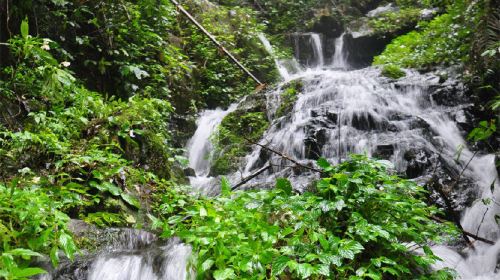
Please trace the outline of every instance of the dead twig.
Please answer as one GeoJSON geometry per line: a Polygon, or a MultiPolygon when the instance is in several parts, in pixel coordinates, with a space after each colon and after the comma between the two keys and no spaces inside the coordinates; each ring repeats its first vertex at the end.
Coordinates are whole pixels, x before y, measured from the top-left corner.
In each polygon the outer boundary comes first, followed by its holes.
{"type": "Polygon", "coordinates": [[[275,150],[267,146],[250,140],[251,139],[244,138],[246,141],[254,145],[256,145],[262,148],[279,156],[286,160],[287,160],[293,163],[297,166],[316,172],[320,173],[324,173],[323,172],[322,170],[299,163],[298,161],[283,153],[275,150]]]}
{"type": "Polygon", "coordinates": [[[251,180],[257,176],[261,174],[265,171],[271,168],[271,166],[273,165],[269,164],[264,167],[258,170],[252,174],[244,178],[237,184],[230,189],[233,191],[237,189],[251,180]]]}

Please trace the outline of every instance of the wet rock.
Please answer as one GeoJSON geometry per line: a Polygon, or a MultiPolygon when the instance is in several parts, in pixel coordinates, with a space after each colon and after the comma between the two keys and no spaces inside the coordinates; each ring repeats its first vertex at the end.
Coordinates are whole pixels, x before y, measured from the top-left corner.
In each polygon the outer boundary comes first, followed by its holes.
{"type": "Polygon", "coordinates": [[[68,229],[72,232],[75,237],[82,237],[87,236],[91,234],[93,235],[98,232],[98,228],[95,226],[87,223],[82,220],[72,219],[71,219],[68,224],[68,229]]]}
{"type": "Polygon", "coordinates": [[[323,15],[314,23],[311,31],[316,33],[320,33],[322,34],[327,38],[334,38],[339,37],[342,33],[344,29],[343,24],[340,19],[341,19],[341,17],[337,15],[323,15]]]}
{"type": "Polygon", "coordinates": [[[194,169],[192,168],[185,168],[183,171],[185,176],[189,177],[193,177],[196,176],[196,173],[194,169]]]}
{"type": "Polygon", "coordinates": [[[453,85],[435,86],[432,87],[428,90],[431,92],[430,97],[431,101],[438,105],[451,106],[457,106],[462,104],[466,104],[469,100],[465,93],[461,84],[451,84],[453,85]]]}
{"type": "Polygon", "coordinates": [[[406,151],[403,158],[407,161],[407,167],[405,173],[407,178],[411,179],[416,178],[425,174],[428,168],[432,166],[431,154],[429,151],[420,149],[410,149],[412,150],[406,151]]]}
{"type": "Polygon", "coordinates": [[[420,19],[423,20],[430,20],[432,19],[438,14],[439,10],[438,8],[435,8],[431,9],[423,9],[420,13],[420,19]]]}
{"type": "Polygon", "coordinates": [[[385,13],[390,12],[395,12],[399,10],[400,9],[393,4],[394,3],[389,3],[389,4],[382,6],[380,6],[372,10],[367,13],[367,17],[373,18],[385,13]]]}
{"type": "Polygon", "coordinates": [[[327,140],[327,130],[323,128],[318,129],[310,131],[308,135],[304,141],[305,149],[305,157],[308,159],[316,160],[320,158],[322,153],[322,148],[325,144],[327,140]]]}
{"type": "Polygon", "coordinates": [[[351,126],[359,130],[369,130],[376,129],[378,128],[377,123],[374,118],[370,114],[364,115],[355,114],[352,119],[351,126]]]}
{"type": "Polygon", "coordinates": [[[373,153],[373,157],[381,159],[389,160],[394,153],[394,145],[390,144],[384,144],[380,145],[377,145],[374,152],[373,153]]]}
{"type": "Polygon", "coordinates": [[[353,34],[351,33],[347,34],[345,37],[344,47],[348,50],[347,60],[353,68],[361,68],[366,67],[372,64],[374,57],[382,53],[388,43],[390,43],[395,36],[382,36],[374,34],[370,32],[364,33],[358,32],[353,34]]]}
{"type": "MultiPolygon", "coordinates": [[[[288,36],[288,44],[293,47],[294,52],[294,56],[300,64],[306,67],[314,67],[318,65],[318,57],[315,53],[315,47],[313,43],[312,33],[293,33],[288,36]]],[[[333,56],[333,54],[327,53],[323,53],[323,56],[328,57],[333,56]]],[[[324,40],[323,36],[320,34],[320,40],[324,40]]],[[[327,63],[329,61],[324,61],[327,63]]],[[[325,51],[325,49],[322,50],[325,51]]]]}

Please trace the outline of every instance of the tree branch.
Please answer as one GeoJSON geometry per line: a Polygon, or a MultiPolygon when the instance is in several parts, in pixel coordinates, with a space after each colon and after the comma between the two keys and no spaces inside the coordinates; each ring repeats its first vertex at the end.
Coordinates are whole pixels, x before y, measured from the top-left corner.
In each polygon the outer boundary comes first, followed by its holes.
{"type": "Polygon", "coordinates": [[[261,174],[265,171],[271,168],[271,164],[269,162],[269,164],[262,168],[258,170],[254,173],[242,179],[243,180],[231,188],[232,192],[233,191],[250,181],[252,179],[261,174]]]}
{"type": "Polygon", "coordinates": [[[297,166],[316,172],[320,173],[324,173],[323,172],[322,170],[299,163],[298,161],[283,153],[275,150],[265,145],[252,141],[249,139],[245,137],[244,138],[245,140],[254,145],[256,145],[279,156],[293,163],[297,166]]]}

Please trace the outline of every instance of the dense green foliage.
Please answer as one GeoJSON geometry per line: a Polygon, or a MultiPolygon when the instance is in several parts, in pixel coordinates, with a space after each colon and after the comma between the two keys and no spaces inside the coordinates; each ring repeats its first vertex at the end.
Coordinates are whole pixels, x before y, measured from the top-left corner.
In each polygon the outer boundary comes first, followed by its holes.
{"type": "Polygon", "coordinates": [[[27,279],[31,276],[45,272],[41,268],[30,267],[30,261],[35,257],[42,257],[41,253],[50,254],[53,263],[57,265],[59,259],[58,250],[62,249],[67,256],[72,258],[76,251],[76,247],[70,234],[66,227],[69,217],[61,211],[62,201],[54,199],[54,197],[46,193],[35,185],[31,186],[18,185],[18,179],[13,179],[9,185],[0,184],[0,239],[2,244],[0,248],[0,278],[9,280],[14,279],[27,279]]]}
{"type": "Polygon", "coordinates": [[[286,179],[278,179],[275,189],[269,190],[231,192],[228,184],[223,179],[221,196],[213,198],[198,198],[169,194],[165,195],[162,206],[158,207],[159,214],[166,218],[164,223],[154,218],[154,226],[163,228],[165,236],[177,235],[194,247],[193,261],[200,280],[211,274],[216,279],[332,279],[403,279],[410,277],[425,279],[436,277],[446,279],[451,276],[445,271],[430,273],[429,266],[437,259],[427,246],[432,242],[441,242],[441,234],[454,232],[451,226],[434,222],[430,217],[439,213],[436,208],[428,206],[423,202],[425,191],[414,183],[388,174],[384,163],[369,160],[362,156],[355,156],[338,166],[330,166],[324,159],[318,162],[324,169],[326,177],[318,182],[315,188],[303,194],[292,193],[292,187],[286,179]],[[422,252],[416,253],[416,248],[423,248],[422,252]]]}
{"type": "MultiPolygon", "coordinates": [[[[3,204],[0,213],[0,227],[2,234],[0,277],[19,279],[43,271],[29,267],[29,257],[52,252],[54,264],[57,250],[61,247],[70,258],[74,252],[74,244],[66,229],[69,218],[81,219],[98,226],[143,226],[140,208],[147,203],[147,195],[163,177],[170,184],[186,181],[181,169],[186,160],[180,156],[184,151],[174,147],[171,129],[172,115],[196,112],[199,107],[224,105],[254,90],[254,83],[223,56],[216,47],[184,18],[179,16],[170,1],[54,1],[8,1],[1,3],[0,16],[8,20],[0,25],[0,109],[0,174],[5,183],[0,189],[3,204]],[[33,215],[34,209],[42,209],[39,215],[33,215]],[[33,221],[26,219],[27,214],[33,216],[33,221]]],[[[276,75],[273,63],[256,37],[264,29],[250,9],[230,9],[220,6],[206,6],[198,1],[185,2],[190,11],[229,49],[264,81],[272,81],[276,75]]]]}
{"type": "MultiPolygon", "coordinates": [[[[0,230],[0,279],[24,279],[44,272],[32,262],[47,255],[56,266],[60,256],[73,257],[77,251],[75,244],[92,245],[72,237],[68,229],[69,219],[79,219],[100,227],[149,227],[143,213],[152,209],[158,218],[150,215],[153,227],[162,227],[165,239],[175,234],[194,247],[193,265],[199,273],[199,278],[218,279],[236,278],[391,279],[451,277],[448,271],[431,272],[429,267],[436,259],[427,246],[453,234],[451,226],[434,223],[430,218],[441,213],[422,202],[426,194],[421,187],[391,175],[383,164],[360,156],[333,168],[323,160],[324,178],[304,194],[294,193],[287,179],[278,179],[275,189],[231,193],[227,181],[223,181],[222,196],[208,198],[193,194],[179,186],[187,182],[183,172],[185,164],[182,135],[192,133],[185,125],[203,108],[224,107],[246,95],[259,101],[250,107],[240,108],[226,116],[212,139],[214,146],[212,175],[227,174],[237,169],[241,160],[250,150],[250,142],[258,142],[269,126],[264,95],[250,94],[256,85],[166,0],[81,1],[73,0],[6,0],[0,4],[0,230]]],[[[419,22],[417,30],[397,38],[374,62],[383,65],[382,74],[395,79],[405,75],[399,67],[424,68],[441,64],[467,63],[472,74],[481,73],[483,91],[494,91],[499,55],[497,13],[491,1],[468,1],[424,0],[398,0],[399,12],[386,13],[368,22],[379,35],[413,27],[423,7],[438,7],[440,15],[432,20],[419,22]]],[[[215,5],[208,1],[186,0],[181,3],[228,49],[265,83],[273,83],[277,77],[276,68],[257,37],[259,33],[267,33],[275,45],[283,42],[289,32],[309,30],[321,16],[336,16],[340,24],[361,16],[380,2],[371,0],[273,0],[267,1],[221,0],[215,5]]],[[[276,116],[284,116],[291,111],[302,89],[301,83],[293,82],[284,86],[276,116]]],[[[474,141],[485,140],[493,135],[496,129],[495,121],[482,122],[469,138],[474,141]]],[[[278,50],[277,57],[290,51],[278,50]]]]}

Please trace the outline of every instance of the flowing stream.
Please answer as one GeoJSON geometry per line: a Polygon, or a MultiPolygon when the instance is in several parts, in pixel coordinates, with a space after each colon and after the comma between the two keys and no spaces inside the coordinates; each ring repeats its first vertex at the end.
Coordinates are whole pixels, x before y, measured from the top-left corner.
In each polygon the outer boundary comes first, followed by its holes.
{"type": "MultiPolygon", "coordinates": [[[[476,153],[468,149],[460,124],[470,104],[452,104],[446,101],[446,89],[460,89],[460,85],[451,81],[441,84],[435,75],[406,71],[407,76],[397,81],[382,77],[379,69],[370,67],[365,69],[349,70],[343,35],[335,41],[335,54],[331,65],[325,65],[324,47],[318,34],[308,33],[311,51],[316,61],[308,66],[289,71],[276,59],[283,80],[277,87],[266,94],[269,118],[272,122],[261,142],[294,158],[303,164],[314,165],[317,158],[324,157],[333,163],[343,160],[351,153],[362,153],[390,161],[398,172],[422,183],[438,169],[461,175],[470,184],[469,188],[457,191],[459,195],[453,199],[463,205],[462,225],[467,231],[497,242],[494,246],[475,241],[476,250],[461,250],[443,245],[433,246],[435,253],[443,259],[435,268],[450,267],[456,269],[462,279],[500,279],[500,275],[496,270],[500,251],[499,228],[495,221],[495,214],[500,214],[500,209],[495,201],[500,201],[500,193],[494,161],[494,155],[476,153]],[[282,89],[292,80],[301,81],[302,89],[290,113],[278,117],[275,112],[280,105],[282,89]],[[480,200],[493,200],[487,206],[480,200]],[[461,149],[459,158],[456,152],[461,149]]],[[[64,266],[44,279],[119,279],[172,280],[191,278],[186,270],[191,248],[174,239],[162,243],[149,233],[129,230],[118,238],[111,247],[76,268],[66,268],[74,278],[58,277],[65,272],[64,266]]],[[[196,175],[190,178],[192,186],[207,194],[216,194],[218,190],[218,178],[209,177],[212,149],[211,138],[224,117],[238,108],[238,103],[225,110],[219,109],[205,111],[200,114],[197,130],[188,144],[188,157],[196,175]]],[[[273,168],[248,182],[245,187],[271,187],[278,177],[288,177],[298,191],[304,190],[317,175],[305,172],[298,172],[290,167],[290,163],[257,147],[244,160],[239,172],[227,175],[231,182],[235,183],[271,162],[273,168]]],[[[264,36],[259,36],[264,45],[274,57],[272,46],[264,36]]]]}
{"type": "MultiPolygon", "coordinates": [[[[463,173],[461,177],[472,185],[466,190],[458,191],[457,202],[469,205],[463,211],[461,222],[466,231],[497,242],[494,246],[475,241],[475,250],[463,250],[459,252],[454,248],[441,245],[434,247],[435,253],[443,259],[435,268],[448,267],[456,269],[462,279],[500,279],[500,274],[495,272],[500,251],[500,232],[494,214],[500,214],[500,208],[496,202],[500,200],[500,194],[494,155],[470,151],[464,138],[465,132],[458,126],[470,104],[455,104],[443,100],[444,89],[451,88],[462,91],[459,83],[451,80],[441,85],[438,77],[432,74],[420,74],[414,71],[406,71],[407,76],[397,81],[382,77],[379,69],[372,67],[350,71],[344,44],[345,34],[335,40],[335,53],[331,65],[324,65],[323,47],[318,34],[307,33],[302,36],[310,36],[310,49],[316,61],[297,73],[282,75],[283,82],[274,90],[267,93],[268,114],[272,122],[261,142],[298,160],[303,164],[313,165],[317,158],[324,157],[334,163],[346,158],[351,153],[362,153],[390,161],[398,172],[419,182],[428,180],[438,165],[455,175],[463,173]],[[279,106],[282,89],[290,80],[300,80],[304,87],[290,114],[278,118],[273,114],[279,106]],[[483,201],[492,200],[487,206],[483,201]],[[466,204],[471,195],[473,201],[466,204]]],[[[285,159],[256,147],[245,159],[242,166],[242,172],[227,175],[234,184],[272,161],[273,169],[251,180],[247,185],[254,188],[272,186],[276,178],[283,177],[289,178],[297,190],[304,190],[316,175],[305,172],[297,173],[285,159]]],[[[200,126],[191,142],[203,143],[209,138],[199,139],[202,135],[209,135],[215,130],[213,126],[200,126]]],[[[262,35],[261,40],[272,56],[274,53],[270,43],[262,35]]],[[[199,124],[206,122],[215,111],[209,111],[201,116],[199,124]]],[[[196,162],[191,166],[205,166],[210,164],[206,161],[202,164],[196,162]]],[[[208,151],[204,150],[205,155],[195,157],[205,159],[208,151]]],[[[191,143],[190,156],[195,147],[191,143]]],[[[218,114],[220,122],[224,114],[218,114]]]]}

